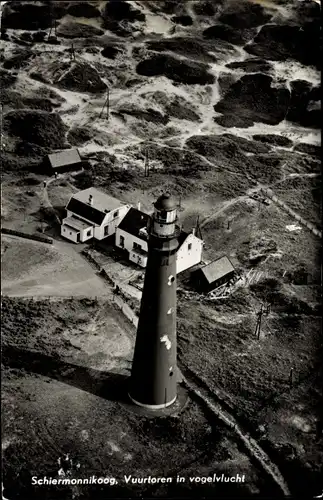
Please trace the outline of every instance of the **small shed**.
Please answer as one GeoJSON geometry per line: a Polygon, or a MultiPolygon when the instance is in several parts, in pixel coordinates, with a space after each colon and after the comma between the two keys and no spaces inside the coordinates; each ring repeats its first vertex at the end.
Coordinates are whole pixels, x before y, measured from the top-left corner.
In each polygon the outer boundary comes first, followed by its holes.
{"type": "Polygon", "coordinates": [[[78,150],[76,149],[69,149],[47,155],[44,160],[45,167],[48,172],[54,174],[55,172],[60,173],[64,173],[64,172],[81,170],[83,166],[83,163],[78,150]]]}
{"type": "Polygon", "coordinates": [[[200,268],[191,274],[191,281],[194,286],[199,293],[207,293],[215,289],[223,284],[228,282],[234,277],[235,273],[235,269],[231,262],[227,256],[224,256],[200,268]]]}

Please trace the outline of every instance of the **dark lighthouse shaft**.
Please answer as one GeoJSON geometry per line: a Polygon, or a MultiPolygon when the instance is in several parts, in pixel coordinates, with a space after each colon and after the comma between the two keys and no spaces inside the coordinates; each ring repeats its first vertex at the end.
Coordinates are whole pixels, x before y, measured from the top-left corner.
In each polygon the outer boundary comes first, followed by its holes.
{"type": "Polygon", "coordinates": [[[148,257],[143,290],[130,383],[129,395],[132,401],[138,405],[151,409],[160,409],[174,403],[177,397],[176,308],[176,253],[179,245],[178,241],[179,229],[176,225],[177,220],[176,207],[174,201],[169,194],[162,194],[154,205],[154,212],[150,220],[148,231],[148,257]]]}

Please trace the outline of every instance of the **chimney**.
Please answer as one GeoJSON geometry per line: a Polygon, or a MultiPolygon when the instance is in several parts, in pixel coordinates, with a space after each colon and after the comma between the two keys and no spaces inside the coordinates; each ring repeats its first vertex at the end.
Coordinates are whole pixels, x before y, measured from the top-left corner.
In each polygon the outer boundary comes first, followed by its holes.
{"type": "Polygon", "coordinates": [[[91,206],[93,203],[93,197],[90,193],[88,202],[91,206]]]}
{"type": "Polygon", "coordinates": [[[196,235],[195,234],[196,229],[194,228],[192,228],[192,235],[196,235]]]}
{"type": "Polygon", "coordinates": [[[138,211],[142,210],[141,209],[141,204],[142,203],[138,202],[137,207],[138,211]]]}

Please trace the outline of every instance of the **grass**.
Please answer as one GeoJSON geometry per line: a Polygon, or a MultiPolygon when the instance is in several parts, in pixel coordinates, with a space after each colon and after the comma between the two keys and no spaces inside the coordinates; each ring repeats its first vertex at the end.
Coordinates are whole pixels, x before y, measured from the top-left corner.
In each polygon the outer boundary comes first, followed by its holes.
{"type": "MultiPolygon", "coordinates": [[[[123,330],[124,320],[108,303],[89,300],[73,300],[53,303],[35,302],[4,298],[2,314],[3,332],[3,355],[4,371],[3,396],[5,417],[3,431],[8,444],[3,456],[3,478],[7,494],[28,496],[33,490],[33,498],[61,498],[62,490],[53,487],[31,488],[31,476],[58,476],[57,459],[68,453],[74,464],[79,463],[80,469],[70,468],[71,477],[109,476],[118,477],[119,485],[112,490],[115,496],[149,497],[158,495],[158,486],[127,486],[123,481],[123,476],[130,474],[135,477],[159,476],[176,477],[176,473],[198,475],[201,465],[206,476],[210,475],[224,466],[229,474],[233,467],[229,460],[239,460],[240,456],[230,438],[218,422],[215,427],[209,416],[191,401],[178,417],[149,418],[129,411],[128,407],[109,397],[109,382],[112,376],[109,372],[113,358],[109,354],[116,328],[123,330]],[[100,370],[86,342],[94,342],[96,333],[86,334],[85,326],[92,323],[93,317],[97,317],[105,341],[106,357],[104,368],[100,370]],[[79,341],[76,345],[72,333],[78,329],[83,329],[83,334],[78,334],[79,341]],[[97,397],[101,390],[106,390],[106,397],[97,397]]],[[[82,493],[85,497],[106,498],[107,489],[83,486],[82,493]]],[[[129,355],[125,351],[119,355],[118,372],[129,355]]],[[[230,493],[244,494],[245,488],[231,488],[230,493]]],[[[244,467],[253,471],[251,464],[244,459],[244,467]]],[[[121,333],[127,337],[130,333],[129,328],[121,333]]],[[[176,484],[172,488],[173,495],[178,492],[176,484]]],[[[214,486],[208,490],[208,496],[214,492],[214,486]]]]}
{"type": "Polygon", "coordinates": [[[320,228],[322,223],[321,219],[322,211],[322,200],[321,181],[319,177],[315,178],[296,178],[287,180],[274,188],[274,191],[278,198],[285,202],[288,206],[304,218],[315,225],[320,228]],[[294,196],[296,191],[299,196],[294,196]]]}

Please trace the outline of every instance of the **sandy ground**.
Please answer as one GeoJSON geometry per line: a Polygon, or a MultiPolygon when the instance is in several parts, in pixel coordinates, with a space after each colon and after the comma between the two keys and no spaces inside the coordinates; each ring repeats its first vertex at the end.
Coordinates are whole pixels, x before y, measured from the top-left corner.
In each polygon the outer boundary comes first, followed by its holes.
{"type": "Polygon", "coordinates": [[[43,243],[24,240],[16,237],[2,236],[2,244],[6,247],[2,259],[2,291],[3,295],[22,296],[94,296],[111,295],[110,289],[101,278],[97,276],[92,266],[77,252],[72,248],[70,243],[55,242],[53,246],[43,243]]]}

